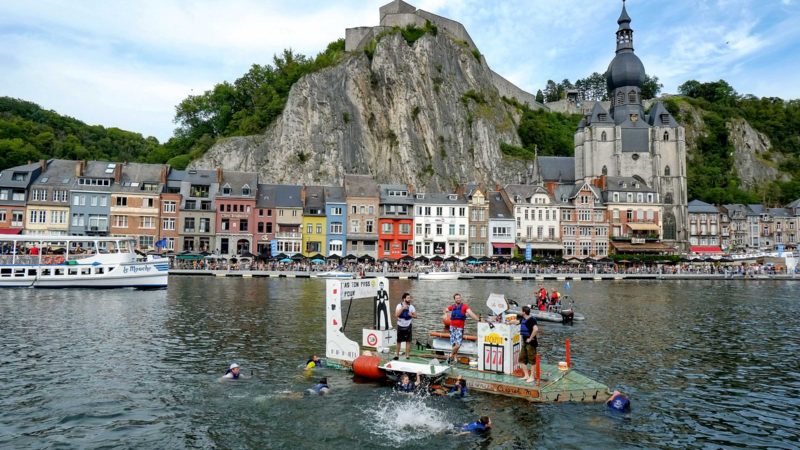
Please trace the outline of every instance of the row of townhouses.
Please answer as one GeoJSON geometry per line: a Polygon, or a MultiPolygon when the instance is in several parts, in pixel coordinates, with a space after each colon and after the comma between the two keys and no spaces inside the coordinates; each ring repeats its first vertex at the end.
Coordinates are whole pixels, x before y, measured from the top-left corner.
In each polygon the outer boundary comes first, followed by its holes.
{"type": "Polygon", "coordinates": [[[796,200],[782,208],[769,208],[759,204],[729,204],[716,206],[695,199],[688,204],[691,252],[700,254],[705,253],[715,254],[796,249],[799,237],[798,228],[800,224],[800,200],[796,200]]]}
{"type": "MultiPolygon", "coordinates": [[[[533,183],[488,187],[468,182],[451,193],[415,192],[409,185],[379,184],[367,175],[345,175],[343,187],[260,184],[256,173],[215,170],[174,170],[166,165],[88,161],[48,160],[0,171],[0,233],[136,237],[139,249],[228,255],[354,255],[396,260],[406,257],[562,256],[566,258],[604,257],[610,253],[666,253],[680,250],[663,242],[665,234],[677,232],[662,221],[663,205],[656,191],[637,178],[602,176],[590,183],[575,179],[571,158],[540,157],[535,161],[533,183]]],[[[781,208],[765,208],[759,205],[726,205],[718,207],[693,200],[689,205],[689,239],[692,252],[705,253],[797,247],[796,225],[800,222],[800,200],[781,208]]]]}

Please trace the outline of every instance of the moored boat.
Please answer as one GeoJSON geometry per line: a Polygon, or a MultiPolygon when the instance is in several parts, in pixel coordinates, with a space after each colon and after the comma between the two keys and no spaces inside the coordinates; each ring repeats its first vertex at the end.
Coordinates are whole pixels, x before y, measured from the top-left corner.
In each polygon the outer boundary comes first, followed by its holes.
{"type": "Polygon", "coordinates": [[[316,275],[317,278],[332,279],[350,279],[354,278],[353,274],[351,273],[339,271],[328,271],[326,272],[322,272],[316,275]]]}
{"type": "Polygon", "coordinates": [[[56,236],[23,235],[19,236],[4,236],[0,241],[0,287],[65,288],[119,288],[126,287],[142,289],[166,288],[168,283],[169,260],[160,256],[139,254],[135,251],[136,239],[128,237],[56,236]]]}
{"type": "Polygon", "coordinates": [[[420,280],[456,280],[460,277],[460,272],[453,272],[431,271],[426,271],[424,272],[419,272],[417,278],[420,280]]]}

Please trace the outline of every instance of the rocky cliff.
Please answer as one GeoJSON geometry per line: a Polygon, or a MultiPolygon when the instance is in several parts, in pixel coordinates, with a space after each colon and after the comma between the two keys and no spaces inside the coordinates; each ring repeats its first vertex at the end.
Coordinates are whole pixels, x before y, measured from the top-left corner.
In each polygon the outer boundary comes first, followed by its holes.
{"type": "Polygon", "coordinates": [[[364,51],[354,52],[336,66],[304,77],[293,86],[283,113],[264,135],[222,139],[191,166],[199,168],[221,167],[230,170],[257,171],[263,182],[284,183],[340,183],[345,173],[371,174],[380,182],[399,182],[412,184],[418,190],[449,190],[459,183],[473,180],[491,183],[515,182],[524,169],[521,161],[503,159],[499,143],[520,144],[517,132],[518,110],[503,101],[493,83],[491,70],[464,45],[443,33],[425,34],[410,46],[399,33],[390,33],[379,39],[371,58],[364,51]]]}

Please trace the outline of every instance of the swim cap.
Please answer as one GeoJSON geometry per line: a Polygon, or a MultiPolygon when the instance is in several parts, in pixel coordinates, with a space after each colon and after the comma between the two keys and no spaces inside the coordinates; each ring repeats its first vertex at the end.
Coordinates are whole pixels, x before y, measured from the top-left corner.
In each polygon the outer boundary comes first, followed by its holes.
{"type": "Polygon", "coordinates": [[[240,366],[236,363],[232,363],[230,366],[230,368],[231,370],[235,368],[239,368],[240,366]]]}

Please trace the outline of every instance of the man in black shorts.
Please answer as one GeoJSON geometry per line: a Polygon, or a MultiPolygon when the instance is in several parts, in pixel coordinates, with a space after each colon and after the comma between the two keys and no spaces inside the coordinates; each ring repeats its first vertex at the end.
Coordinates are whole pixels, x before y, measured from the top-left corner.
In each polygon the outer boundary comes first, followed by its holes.
{"type": "Polygon", "coordinates": [[[398,328],[397,337],[396,355],[395,359],[399,359],[401,349],[401,345],[404,341],[406,344],[406,359],[410,358],[410,352],[412,333],[412,319],[417,317],[414,306],[412,304],[412,296],[408,293],[404,293],[402,297],[401,303],[397,305],[395,313],[398,328]]]}

